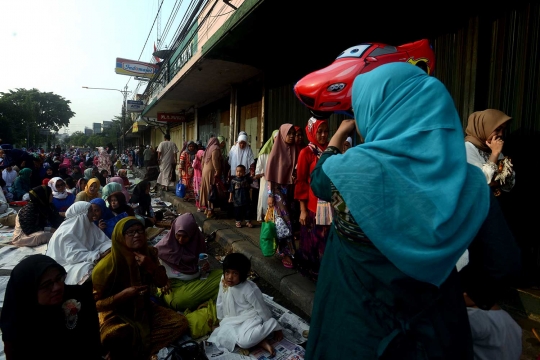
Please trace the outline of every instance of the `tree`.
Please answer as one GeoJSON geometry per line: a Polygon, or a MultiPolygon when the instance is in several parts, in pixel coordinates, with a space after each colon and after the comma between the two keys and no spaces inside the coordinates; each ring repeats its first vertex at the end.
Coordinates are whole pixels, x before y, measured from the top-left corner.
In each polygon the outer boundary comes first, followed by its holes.
{"type": "Polygon", "coordinates": [[[6,93],[0,92],[0,113],[1,121],[9,123],[15,129],[20,129],[17,131],[12,131],[12,136],[18,140],[22,139],[26,139],[27,145],[39,144],[40,140],[39,129],[47,129],[51,131],[57,131],[62,127],[68,127],[70,119],[76,114],[70,108],[70,101],[58,95],[51,92],[42,92],[34,88],[29,90],[25,89],[10,90],[6,93]]]}

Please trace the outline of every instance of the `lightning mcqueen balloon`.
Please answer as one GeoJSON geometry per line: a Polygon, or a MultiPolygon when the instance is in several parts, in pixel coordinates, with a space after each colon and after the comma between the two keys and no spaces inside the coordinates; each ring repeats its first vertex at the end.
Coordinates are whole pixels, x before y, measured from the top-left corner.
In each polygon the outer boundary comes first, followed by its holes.
{"type": "Polygon", "coordinates": [[[368,72],[381,65],[392,62],[407,62],[424,70],[431,76],[435,65],[435,58],[434,53],[427,39],[417,41],[397,46],[393,46],[381,43],[363,43],[347,49],[340,54],[333,63],[322,69],[313,72],[304,77],[295,84],[294,89],[295,94],[302,103],[309,108],[314,117],[321,118],[326,118],[333,113],[342,113],[352,116],[351,94],[353,81],[357,75],[368,72]]]}

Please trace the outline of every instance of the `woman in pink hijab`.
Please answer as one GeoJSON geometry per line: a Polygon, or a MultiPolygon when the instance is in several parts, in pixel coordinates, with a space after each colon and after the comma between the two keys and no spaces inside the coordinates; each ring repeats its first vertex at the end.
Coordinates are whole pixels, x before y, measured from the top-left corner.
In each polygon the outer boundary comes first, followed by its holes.
{"type": "Polygon", "coordinates": [[[183,312],[187,309],[194,310],[201,304],[211,299],[216,302],[222,273],[221,269],[210,270],[209,263],[203,270],[210,273],[206,279],[201,279],[198,264],[199,254],[206,253],[206,245],[204,237],[192,213],[184,213],[176,218],[169,231],[155,246],[158,252],[158,256],[165,268],[170,281],[169,286],[170,292],[162,296],[168,306],[174,310],[183,312]]]}
{"type": "Polygon", "coordinates": [[[115,182],[121,185],[122,189],[122,193],[125,195],[127,203],[128,202],[129,202],[130,197],[131,197],[127,189],[124,184],[124,182],[122,178],[118,176],[114,176],[116,177],[111,177],[109,182],[115,182]]]}

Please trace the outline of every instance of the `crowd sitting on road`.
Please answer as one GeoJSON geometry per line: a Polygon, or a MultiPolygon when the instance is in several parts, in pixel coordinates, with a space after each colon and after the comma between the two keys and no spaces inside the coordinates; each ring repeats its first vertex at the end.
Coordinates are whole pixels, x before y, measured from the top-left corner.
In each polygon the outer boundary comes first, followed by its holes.
{"type": "MultiPolygon", "coordinates": [[[[351,90],[355,120],[344,120],[331,137],[328,120],[310,118],[304,130],[291,122],[276,128],[255,155],[243,130],[228,153],[224,136],[210,136],[205,148],[200,141],[186,141],[180,150],[167,133],[157,148],[138,146],[118,156],[105,147],[86,153],[47,154],[12,152],[3,158],[4,198],[29,201],[17,214],[13,246],[35,246],[48,243],[47,256],[30,257],[16,266],[9,281],[0,322],[8,360],[35,351],[20,342],[21,324],[32,314],[35,319],[49,319],[50,329],[63,333],[62,320],[68,329],[79,328],[68,334],[81,358],[146,359],[191,331],[187,314],[210,302],[216,302],[218,323],[208,332],[221,350],[261,346],[274,355],[275,351],[265,339],[272,333],[277,340],[282,336],[279,324],[272,322],[256,285],[246,279],[250,261],[234,254],[223,262],[223,269],[212,270],[204,281],[200,277],[209,267],[198,268],[199,254],[207,252],[204,238],[191,212],[177,216],[166,236],[154,246],[148,245],[145,228],[155,226],[156,218],[151,199],[152,181],[156,181],[156,190],[168,191],[182,184],[184,201],[194,201],[196,209],[212,220],[221,214],[216,211],[234,209],[235,227],[272,220],[276,227],[276,254],[285,268],[297,270],[317,284],[306,359],[366,358],[414,359],[421,358],[460,359],[486,358],[519,359],[521,352],[521,328],[497,304],[502,289],[520,275],[520,251],[502,214],[497,198],[513,189],[516,175],[508,158],[503,155],[504,131],[511,117],[494,108],[472,113],[465,132],[445,86],[416,67],[394,62],[357,77],[351,90]],[[146,177],[132,189],[124,169],[146,168],[146,177]],[[28,304],[28,313],[7,310],[23,297],[28,304]],[[80,176],[71,192],[66,189],[67,180],[80,176]],[[82,352],[95,344],[98,337],[100,345],[96,352],[82,352]]],[[[38,330],[49,333],[44,322],[38,330]]],[[[61,350],[55,357],[67,358],[61,350]]]]}

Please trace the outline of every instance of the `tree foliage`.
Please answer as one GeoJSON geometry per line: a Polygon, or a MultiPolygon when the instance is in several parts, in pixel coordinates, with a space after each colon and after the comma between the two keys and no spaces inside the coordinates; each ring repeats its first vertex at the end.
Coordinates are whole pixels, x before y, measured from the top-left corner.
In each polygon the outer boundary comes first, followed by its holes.
{"type": "Polygon", "coordinates": [[[104,128],[100,134],[86,135],[83,132],[79,131],[73,133],[64,141],[66,145],[71,146],[80,146],[87,147],[93,149],[96,147],[103,146],[104,148],[107,144],[111,143],[116,146],[119,137],[121,124],[121,117],[116,117],[112,121],[112,127],[104,128]]]}
{"type": "Polygon", "coordinates": [[[9,92],[0,92],[0,115],[1,137],[4,143],[23,144],[35,145],[41,142],[43,136],[39,131],[43,129],[53,132],[57,131],[62,127],[68,127],[71,118],[76,114],[70,108],[70,101],[58,95],[51,92],[41,92],[35,89],[23,89],[9,90],[9,92]]]}

